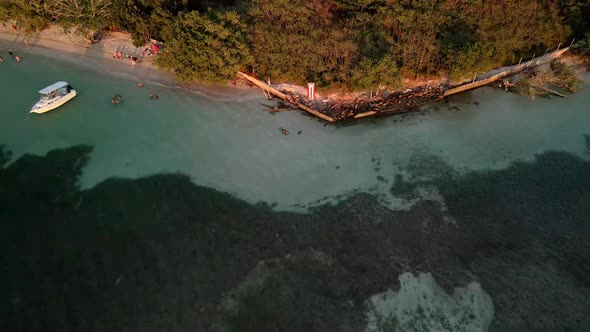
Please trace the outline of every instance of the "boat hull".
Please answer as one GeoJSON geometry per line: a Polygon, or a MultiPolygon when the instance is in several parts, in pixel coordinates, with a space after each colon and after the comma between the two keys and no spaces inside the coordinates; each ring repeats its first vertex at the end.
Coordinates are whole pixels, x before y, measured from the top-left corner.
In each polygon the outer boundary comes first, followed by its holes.
{"type": "Polygon", "coordinates": [[[30,112],[40,114],[45,113],[54,109],[64,104],[68,101],[74,98],[77,94],[76,90],[72,90],[67,94],[63,96],[63,97],[52,103],[44,106],[42,107],[33,107],[30,112]]]}

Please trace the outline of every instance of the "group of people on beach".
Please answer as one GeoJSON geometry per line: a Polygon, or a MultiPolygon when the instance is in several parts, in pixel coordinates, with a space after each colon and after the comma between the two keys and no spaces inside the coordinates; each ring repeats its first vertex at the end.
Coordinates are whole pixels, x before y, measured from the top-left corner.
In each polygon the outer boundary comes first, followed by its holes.
{"type": "MultiPolygon", "coordinates": [[[[120,94],[116,93],[115,93],[112,98],[112,103],[114,104],[118,104],[122,102],[123,100],[122,96],[120,94]]],[[[158,100],[159,98],[159,96],[157,94],[153,93],[150,92],[148,95],[149,98],[154,100],[158,100]]],[[[138,82],[138,87],[142,88],[144,85],[142,81],[138,82]]]]}
{"type": "MultiPolygon", "coordinates": [[[[134,66],[138,63],[142,63],[142,60],[135,56],[134,56],[127,54],[123,55],[120,51],[116,51],[114,52],[113,53],[113,59],[123,59],[123,58],[127,59],[131,61],[132,66],[134,66]]],[[[152,43],[151,47],[146,47],[141,53],[141,57],[146,56],[157,55],[160,47],[158,44],[152,43]]]]}
{"type": "MultiPolygon", "coordinates": [[[[21,60],[21,59],[18,55],[14,55],[14,53],[11,48],[10,50],[9,48],[8,53],[11,57],[12,57],[18,62],[22,61],[21,60]]],[[[0,56],[0,63],[4,62],[4,60],[2,56],[0,56]]]]}
{"type": "Polygon", "coordinates": [[[134,66],[138,63],[141,63],[142,61],[142,60],[137,58],[137,57],[129,55],[128,54],[124,55],[119,51],[115,51],[117,52],[113,52],[113,59],[123,59],[123,57],[131,61],[132,66],[134,66]]]}
{"type": "Polygon", "coordinates": [[[157,55],[159,51],[160,46],[157,44],[152,42],[151,47],[145,47],[141,54],[142,56],[146,56],[157,55]]]}

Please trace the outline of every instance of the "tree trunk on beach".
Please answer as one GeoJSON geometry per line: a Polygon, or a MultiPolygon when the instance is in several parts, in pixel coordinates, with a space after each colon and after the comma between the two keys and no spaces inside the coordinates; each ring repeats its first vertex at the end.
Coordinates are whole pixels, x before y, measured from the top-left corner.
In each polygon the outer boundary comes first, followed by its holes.
{"type": "Polygon", "coordinates": [[[534,99],[538,95],[554,94],[562,97],[566,97],[565,95],[549,88],[545,85],[552,85],[570,92],[575,92],[578,86],[581,82],[577,74],[561,61],[553,60],[548,70],[542,71],[533,71],[528,73],[524,73],[523,76],[516,85],[518,92],[522,95],[528,96],[530,99],[534,99]]]}

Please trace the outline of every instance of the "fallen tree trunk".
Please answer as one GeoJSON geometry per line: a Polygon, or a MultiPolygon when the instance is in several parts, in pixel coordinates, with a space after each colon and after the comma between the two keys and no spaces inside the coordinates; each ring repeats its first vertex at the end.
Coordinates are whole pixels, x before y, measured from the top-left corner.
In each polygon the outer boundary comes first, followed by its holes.
{"type": "Polygon", "coordinates": [[[566,98],[566,95],[564,95],[558,92],[547,88],[543,86],[536,85],[532,85],[533,87],[538,88],[544,90],[548,92],[564,98],[566,98]]]}

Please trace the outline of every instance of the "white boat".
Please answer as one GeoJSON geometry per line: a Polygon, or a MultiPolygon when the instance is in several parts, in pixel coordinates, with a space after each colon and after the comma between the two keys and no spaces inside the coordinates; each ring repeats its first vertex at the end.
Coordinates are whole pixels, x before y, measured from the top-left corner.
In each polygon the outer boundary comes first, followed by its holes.
{"type": "Polygon", "coordinates": [[[73,89],[68,83],[63,81],[59,81],[39,91],[41,95],[40,99],[31,109],[30,113],[44,113],[54,109],[62,105],[73,98],[77,95],[76,90],[73,89]]]}

